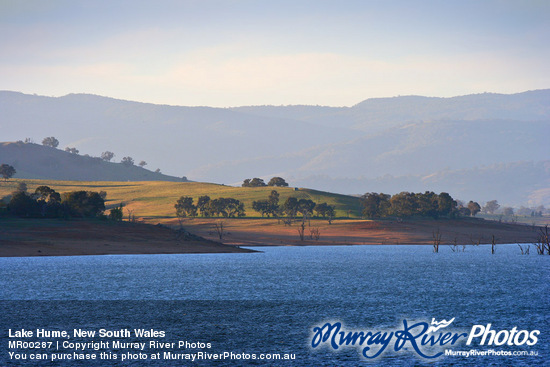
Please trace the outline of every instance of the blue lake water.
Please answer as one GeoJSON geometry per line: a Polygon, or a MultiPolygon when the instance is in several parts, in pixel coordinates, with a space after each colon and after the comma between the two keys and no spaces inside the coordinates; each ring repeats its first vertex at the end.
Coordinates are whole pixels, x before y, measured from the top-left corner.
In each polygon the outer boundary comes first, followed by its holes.
{"type": "MultiPolygon", "coordinates": [[[[167,339],[210,342],[214,352],[232,351],[246,353],[293,353],[297,359],[285,364],[302,366],[411,365],[547,365],[550,360],[550,257],[536,255],[522,256],[517,245],[499,245],[495,255],[491,255],[490,246],[468,246],[465,252],[455,253],[445,246],[435,255],[430,246],[338,246],[316,247],[264,247],[261,253],[243,254],[158,255],[131,255],[21,258],[0,258],[0,292],[3,308],[0,364],[18,364],[7,357],[7,329],[42,327],[61,330],[79,328],[153,328],[166,331],[167,339]],[[347,329],[376,331],[403,328],[403,320],[431,322],[432,318],[439,320],[456,318],[449,330],[469,331],[473,325],[490,323],[493,330],[539,330],[538,343],[532,346],[467,346],[462,343],[452,347],[457,350],[476,350],[535,351],[539,356],[482,356],[470,357],[444,356],[432,361],[420,358],[413,350],[388,351],[376,359],[366,361],[361,355],[361,349],[348,347],[335,351],[327,346],[311,349],[312,329],[329,321],[340,321],[347,329]]],[[[264,365],[258,361],[216,361],[216,365],[264,365]]],[[[97,361],[95,365],[144,365],[144,362],[97,361]]],[[[209,362],[182,363],[173,361],[167,365],[205,365],[209,362]]],[[[267,365],[285,365],[282,361],[270,361],[267,365]]]]}

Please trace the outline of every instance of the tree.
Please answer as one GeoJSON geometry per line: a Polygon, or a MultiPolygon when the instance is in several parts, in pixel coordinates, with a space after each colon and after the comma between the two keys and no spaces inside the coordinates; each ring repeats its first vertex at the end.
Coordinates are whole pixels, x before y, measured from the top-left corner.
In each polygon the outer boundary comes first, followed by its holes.
{"type": "Polygon", "coordinates": [[[238,200],[233,198],[221,198],[219,199],[222,203],[221,207],[223,208],[221,212],[224,217],[241,217],[245,216],[244,204],[238,200]]]}
{"type": "Polygon", "coordinates": [[[261,187],[266,186],[265,182],[260,178],[253,178],[250,182],[250,186],[253,187],[261,187]]]}
{"type": "Polygon", "coordinates": [[[154,172],[158,174],[162,173],[161,172],[160,168],[157,168],[154,172]]]}
{"type": "Polygon", "coordinates": [[[102,214],[105,209],[104,201],[101,197],[98,192],[84,191],[72,191],[74,192],[63,193],[62,200],[64,206],[67,210],[69,215],[76,217],[81,217],[85,218],[90,217],[97,217],[102,214]]]}
{"type": "Polygon", "coordinates": [[[316,211],[318,216],[322,216],[323,218],[327,218],[330,225],[335,213],[335,207],[326,203],[320,203],[315,205],[314,210],[315,211],[316,211]]]}
{"type": "Polygon", "coordinates": [[[147,163],[146,162],[142,160],[138,165],[143,168],[143,167],[147,165],[147,163]]]}
{"type": "Polygon", "coordinates": [[[303,213],[301,214],[305,217],[312,214],[315,206],[315,204],[312,200],[308,199],[300,199],[298,202],[298,212],[303,213]]]}
{"type": "Polygon", "coordinates": [[[123,206],[122,202],[119,206],[111,209],[109,215],[109,219],[113,220],[114,221],[122,221],[123,217],[123,206]]]}
{"type": "Polygon", "coordinates": [[[332,205],[328,205],[328,207],[326,213],[329,225],[331,224],[332,220],[333,217],[334,219],[335,213],[335,207],[332,205]]]}
{"type": "Polygon", "coordinates": [[[532,214],[532,213],[534,214],[533,210],[522,205],[517,211],[517,215],[526,216],[528,216],[532,214]]]}
{"type": "Polygon", "coordinates": [[[390,207],[390,201],[391,196],[387,194],[379,193],[373,193],[366,193],[361,197],[364,208],[363,215],[368,218],[378,218],[383,217],[388,215],[390,207]]]}
{"type": "Polygon", "coordinates": [[[327,203],[326,202],[324,203],[319,203],[315,205],[314,210],[317,214],[317,216],[321,216],[324,218],[325,218],[327,213],[328,207],[327,203]]]}
{"type": "Polygon", "coordinates": [[[0,164],[0,174],[7,182],[7,180],[15,175],[16,171],[14,167],[10,165],[6,164],[2,164],[1,166],[0,164]]]}
{"type": "Polygon", "coordinates": [[[106,151],[101,154],[101,159],[105,161],[109,162],[113,159],[115,155],[114,153],[109,151],[106,151]]]}
{"type": "Polygon", "coordinates": [[[133,166],[134,164],[134,159],[132,157],[128,156],[122,158],[121,163],[127,166],[133,166]]]}
{"type": "Polygon", "coordinates": [[[209,196],[205,195],[204,196],[200,196],[197,203],[197,208],[200,212],[203,217],[208,217],[212,215],[210,206],[210,202],[211,200],[209,196]]]}
{"type": "Polygon", "coordinates": [[[261,187],[266,186],[265,182],[260,178],[255,178],[251,179],[245,179],[243,182],[242,187],[261,187]]]}
{"type": "Polygon", "coordinates": [[[402,192],[392,196],[390,200],[392,214],[398,217],[409,217],[416,213],[417,213],[417,207],[418,207],[415,194],[410,192],[402,192]]]}
{"type": "Polygon", "coordinates": [[[443,192],[439,194],[437,199],[438,203],[438,214],[446,216],[448,215],[452,217],[457,210],[457,202],[447,193],[443,192]]]}
{"type": "Polygon", "coordinates": [[[471,212],[469,208],[467,207],[459,207],[458,210],[459,215],[467,217],[467,216],[471,216],[471,212]]]}
{"type": "Polygon", "coordinates": [[[272,190],[267,200],[254,201],[252,206],[255,211],[259,212],[262,216],[267,215],[267,217],[271,216],[275,217],[278,216],[280,207],[279,206],[279,194],[276,190],[272,190]]]}
{"type": "Polygon", "coordinates": [[[390,215],[401,217],[419,216],[437,218],[442,215],[452,217],[459,213],[457,206],[457,202],[447,193],[441,193],[438,195],[430,191],[422,193],[402,192],[392,196],[384,194],[372,193],[366,193],[361,197],[364,208],[363,215],[368,218],[373,218],[386,217],[390,215]]]}
{"type": "Polygon", "coordinates": [[[492,200],[487,202],[483,209],[484,211],[490,214],[494,214],[494,212],[500,208],[500,205],[499,205],[497,200],[492,200]]]}
{"type": "Polygon", "coordinates": [[[224,217],[241,217],[245,216],[244,204],[238,200],[233,198],[220,198],[211,200],[209,206],[211,215],[221,215],[224,217]]]}
{"type": "Polygon", "coordinates": [[[468,205],[467,206],[470,211],[470,215],[472,216],[476,216],[477,213],[480,212],[481,208],[479,204],[477,202],[469,201],[468,205]]]}
{"type": "Polygon", "coordinates": [[[35,189],[35,192],[34,197],[35,197],[37,201],[51,202],[55,202],[60,203],[61,201],[61,197],[59,193],[47,186],[40,186],[35,189]]]}
{"type": "Polygon", "coordinates": [[[278,206],[279,200],[280,195],[279,194],[276,190],[272,190],[268,198],[269,203],[273,205],[274,206],[278,206]]]}
{"type": "Polygon", "coordinates": [[[47,186],[39,186],[31,196],[25,192],[15,192],[12,197],[8,206],[8,210],[15,215],[26,217],[44,217],[57,218],[65,216],[86,217],[96,217],[101,215],[105,209],[104,201],[97,192],[77,191],[66,193],[62,196],[47,186]]]}
{"type": "Polygon", "coordinates": [[[25,192],[17,192],[12,195],[10,202],[8,204],[8,211],[14,215],[22,217],[31,217],[38,216],[39,209],[37,201],[25,192]]]}
{"type": "Polygon", "coordinates": [[[48,147],[57,148],[58,144],[59,146],[59,142],[55,137],[51,136],[53,137],[47,137],[43,139],[42,144],[43,145],[48,147]]]}
{"type": "Polygon", "coordinates": [[[219,198],[216,199],[214,199],[210,200],[208,207],[209,207],[209,212],[211,216],[220,216],[222,213],[224,204],[222,200],[219,198]]]}
{"type": "Polygon", "coordinates": [[[61,217],[63,212],[61,202],[61,195],[54,190],[47,186],[38,186],[35,190],[33,197],[36,201],[42,217],[61,217]]]}
{"type": "Polygon", "coordinates": [[[295,217],[298,211],[298,199],[294,197],[291,197],[287,198],[283,205],[283,210],[286,215],[291,218],[295,217]]]}
{"type": "Polygon", "coordinates": [[[66,146],[65,151],[70,153],[73,154],[78,154],[79,152],[79,150],[73,147],[74,148],[67,147],[66,146]]]}
{"type": "Polygon", "coordinates": [[[275,177],[271,178],[267,185],[270,186],[287,187],[289,186],[283,178],[279,177],[275,177]]]}
{"type": "Polygon", "coordinates": [[[275,217],[278,213],[280,208],[279,205],[279,199],[280,195],[279,194],[276,190],[272,190],[268,198],[269,208],[269,212],[275,217]]]}
{"type": "Polygon", "coordinates": [[[514,214],[514,209],[511,207],[504,207],[503,210],[503,214],[506,216],[513,216],[514,214]]]}
{"type": "Polygon", "coordinates": [[[269,216],[271,212],[270,207],[271,206],[268,200],[260,200],[258,201],[253,201],[252,206],[253,209],[258,212],[262,215],[262,217],[265,215],[269,216]]]}
{"type": "Polygon", "coordinates": [[[193,203],[193,197],[181,196],[175,205],[176,212],[176,216],[180,218],[193,217],[197,216],[197,208],[193,203]]]}
{"type": "Polygon", "coordinates": [[[425,193],[416,193],[417,209],[417,213],[421,216],[427,217],[431,217],[437,219],[439,215],[439,202],[438,197],[435,193],[430,191],[426,191],[425,193]]]}

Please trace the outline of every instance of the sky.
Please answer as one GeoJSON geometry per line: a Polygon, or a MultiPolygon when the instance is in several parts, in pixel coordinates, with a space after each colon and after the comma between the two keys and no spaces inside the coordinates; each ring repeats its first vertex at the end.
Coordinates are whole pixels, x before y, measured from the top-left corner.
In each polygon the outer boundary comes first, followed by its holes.
{"type": "Polygon", "coordinates": [[[445,97],[487,92],[514,93],[530,90],[550,88],[550,2],[546,0],[466,0],[414,1],[372,0],[354,1],[254,0],[107,1],[51,0],[0,0],[0,89],[50,96],[61,96],[71,93],[89,93],[129,100],[173,105],[226,107],[249,105],[283,105],[298,104],[340,106],[351,106],[369,98],[414,95],[445,97]]]}

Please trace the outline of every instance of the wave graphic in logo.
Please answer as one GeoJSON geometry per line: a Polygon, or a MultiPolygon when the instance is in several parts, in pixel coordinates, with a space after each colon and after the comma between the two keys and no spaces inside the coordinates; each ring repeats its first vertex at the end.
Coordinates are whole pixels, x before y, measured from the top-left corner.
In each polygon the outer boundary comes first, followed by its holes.
{"type": "Polygon", "coordinates": [[[455,319],[456,318],[452,318],[450,321],[442,320],[439,322],[436,321],[435,318],[432,318],[431,326],[428,328],[427,333],[434,332],[438,331],[438,330],[449,326],[455,319]]]}

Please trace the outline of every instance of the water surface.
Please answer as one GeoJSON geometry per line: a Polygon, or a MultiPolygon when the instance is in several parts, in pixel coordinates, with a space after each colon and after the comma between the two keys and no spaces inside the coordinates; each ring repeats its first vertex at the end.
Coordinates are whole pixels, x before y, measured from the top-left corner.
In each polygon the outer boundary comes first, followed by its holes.
{"type": "MultiPolygon", "coordinates": [[[[465,252],[453,252],[445,246],[435,255],[430,246],[401,246],[261,247],[259,253],[236,254],[140,255],[10,258],[0,258],[0,292],[5,308],[18,310],[8,318],[4,317],[3,325],[45,323],[59,328],[87,326],[148,326],[167,329],[170,334],[215,341],[218,349],[296,352],[297,358],[291,365],[359,365],[365,363],[354,348],[335,353],[327,349],[312,350],[308,347],[312,327],[328,320],[337,320],[352,328],[371,330],[398,327],[403,320],[455,319],[453,327],[470,329],[472,325],[492,323],[494,329],[540,329],[542,334],[536,346],[522,349],[539,351],[539,357],[509,359],[492,357],[462,359],[455,357],[440,358],[435,364],[485,365],[490,364],[543,365],[549,354],[550,259],[537,255],[522,256],[517,245],[500,245],[495,255],[491,255],[490,246],[468,246],[465,252]]],[[[373,363],[411,365],[426,362],[415,357],[414,352],[402,352],[386,355],[373,363]]]]}

